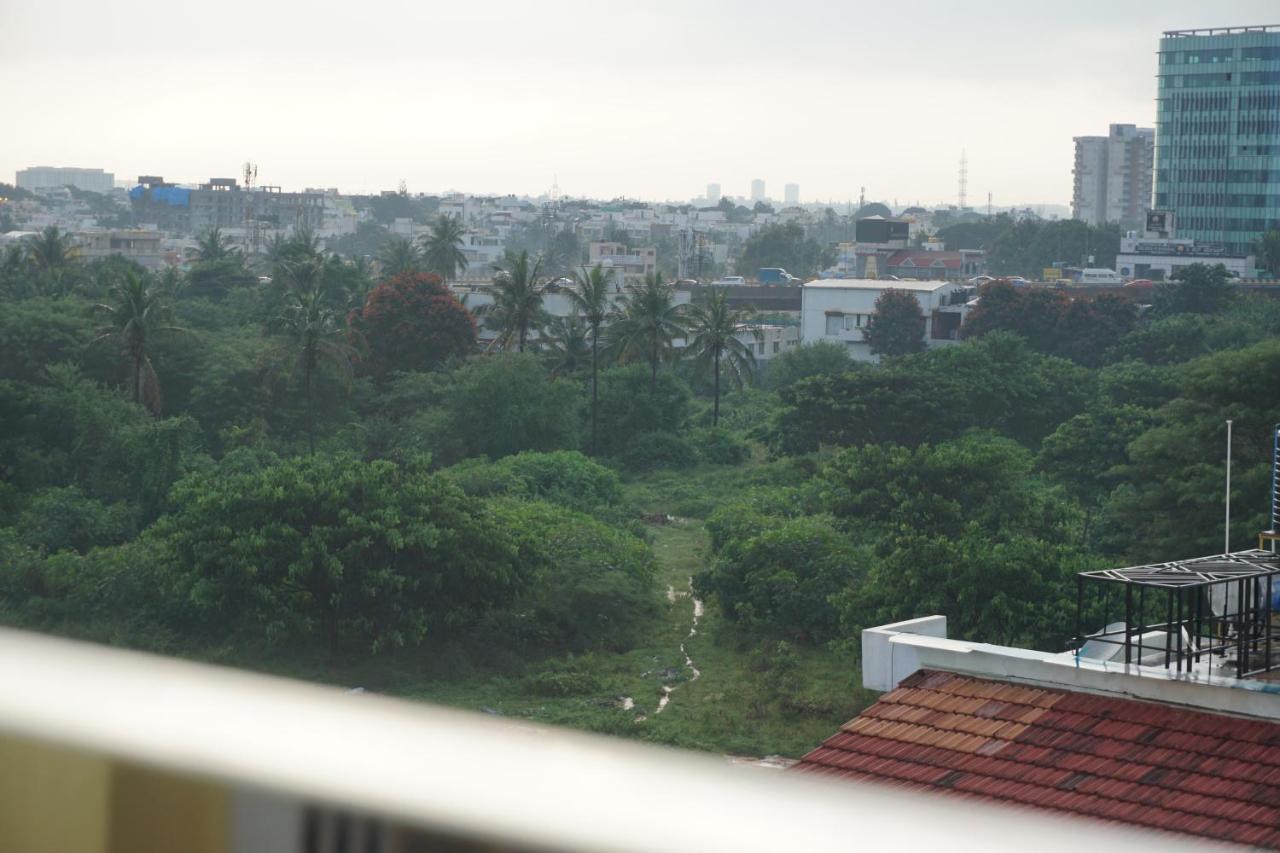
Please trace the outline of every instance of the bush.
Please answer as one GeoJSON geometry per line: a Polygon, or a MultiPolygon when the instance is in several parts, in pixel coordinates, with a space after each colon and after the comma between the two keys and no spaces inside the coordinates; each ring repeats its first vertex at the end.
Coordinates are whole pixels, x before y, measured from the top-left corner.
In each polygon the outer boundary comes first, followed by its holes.
{"type": "Polygon", "coordinates": [[[215,471],[186,478],[173,489],[177,511],[152,528],[189,585],[189,597],[198,605],[205,624],[222,636],[231,625],[277,640],[323,640],[331,654],[353,643],[363,651],[415,644],[428,635],[454,636],[479,624],[482,618],[513,600],[528,579],[511,537],[484,507],[441,476],[428,474],[421,464],[401,466],[382,460],[371,462],[342,456],[297,458],[241,473],[215,471]]]}
{"type": "Polygon", "coordinates": [[[617,455],[625,452],[638,437],[646,433],[661,432],[675,433],[683,426],[688,414],[692,393],[687,384],[668,370],[658,373],[656,391],[651,388],[650,369],[642,364],[602,371],[599,376],[599,426],[600,452],[605,455],[617,455]]]}
{"type": "Polygon", "coordinates": [[[748,461],[751,456],[750,447],[742,440],[723,428],[711,428],[690,433],[689,441],[703,462],[721,465],[736,465],[748,461]]]}
{"type": "Polygon", "coordinates": [[[519,565],[533,575],[531,584],[511,609],[500,616],[496,631],[515,640],[525,650],[626,650],[633,645],[645,625],[656,616],[659,601],[655,560],[648,546],[631,534],[591,518],[545,502],[500,499],[489,502],[494,515],[518,545],[519,565]]]}
{"type": "Polygon", "coordinates": [[[715,595],[727,617],[751,628],[764,628],[801,639],[824,641],[838,636],[840,617],[830,598],[854,584],[860,574],[857,568],[858,555],[850,541],[835,528],[832,518],[811,516],[791,519],[767,519],[763,529],[745,541],[738,540],[727,548],[722,541],[719,555],[709,569],[695,578],[695,586],[703,595],[715,595]]]}
{"type": "Polygon", "coordinates": [[[467,460],[443,471],[469,495],[484,497],[500,495],[543,499],[578,511],[590,513],[602,507],[615,505],[621,500],[621,485],[617,473],[576,451],[559,451],[548,453],[526,451],[497,461],[467,460]]]}
{"type": "Polygon", "coordinates": [[[530,695],[552,697],[562,697],[587,694],[599,689],[599,681],[593,674],[573,669],[557,670],[551,669],[527,676],[523,682],[524,691],[530,695]]]}
{"type": "Polygon", "coordinates": [[[119,544],[132,534],[135,522],[136,510],[125,503],[107,504],[86,495],[76,486],[42,489],[33,495],[18,519],[16,529],[22,542],[30,547],[50,553],[65,549],[83,553],[95,546],[119,544]]]}
{"type": "Polygon", "coordinates": [[[660,469],[673,469],[690,468],[696,465],[698,460],[697,453],[687,441],[679,436],[668,432],[652,432],[635,437],[623,452],[617,456],[617,461],[623,468],[635,472],[641,472],[660,469]]]}
{"type": "Polygon", "coordinates": [[[552,379],[534,355],[527,353],[505,353],[471,359],[449,375],[438,392],[439,414],[429,423],[433,429],[432,444],[434,454],[443,461],[476,456],[498,458],[529,450],[546,452],[577,447],[583,396],[578,385],[569,381],[552,379]]]}

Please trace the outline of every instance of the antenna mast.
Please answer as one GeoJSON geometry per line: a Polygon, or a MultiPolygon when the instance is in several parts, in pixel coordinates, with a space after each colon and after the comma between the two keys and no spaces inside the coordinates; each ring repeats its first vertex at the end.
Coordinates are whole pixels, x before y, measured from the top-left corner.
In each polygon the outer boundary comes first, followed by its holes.
{"type": "Polygon", "coordinates": [[[967,206],[968,161],[966,151],[962,149],[962,154],[959,166],[959,182],[958,203],[959,209],[964,210],[967,206]]]}

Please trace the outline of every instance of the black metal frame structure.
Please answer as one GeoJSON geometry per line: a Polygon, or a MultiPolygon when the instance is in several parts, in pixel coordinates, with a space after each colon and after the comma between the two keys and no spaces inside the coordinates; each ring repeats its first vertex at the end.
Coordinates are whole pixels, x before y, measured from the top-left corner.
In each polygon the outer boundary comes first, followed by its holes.
{"type": "Polygon", "coordinates": [[[1086,641],[1123,646],[1125,664],[1139,664],[1144,656],[1144,634],[1164,632],[1164,667],[1187,672],[1204,658],[1233,656],[1237,677],[1243,678],[1280,668],[1280,624],[1273,625],[1273,593],[1280,590],[1280,553],[1257,549],[1181,561],[1081,573],[1077,575],[1076,653],[1086,641]],[[1124,629],[1082,636],[1080,624],[1086,608],[1086,588],[1092,588],[1103,598],[1104,626],[1109,620],[1110,599],[1118,586],[1122,591],[1124,629]],[[1146,621],[1153,611],[1164,616],[1164,620],[1146,621]]]}

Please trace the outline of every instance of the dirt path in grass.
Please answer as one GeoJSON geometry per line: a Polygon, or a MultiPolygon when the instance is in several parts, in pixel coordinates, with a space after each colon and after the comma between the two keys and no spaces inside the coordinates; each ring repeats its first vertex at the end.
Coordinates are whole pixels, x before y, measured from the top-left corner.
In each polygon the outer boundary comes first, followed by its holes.
{"type": "MultiPolygon", "coordinates": [[[[679,646],[684,668],[688,673],[688,678],[667,680],[660,685],[658,704],[653,716],[663,712],[672,700],[672,694],[681,686],[695,681],[702,675],[688,651],[688,641],[696,635],[704,610],[703,601],[695,596],[692,581],[692,571],[701,565],[695,542],[701,539],[685,527],[688,522],[674,521],[655,529],[655,554],[661,566],[661,577],[667,581],[667,602],[674,607],[686,599],[691,602],[691,617],[688,630],[679,646]],[[675,584],[677,577],[687,591],[677,590],[675,584]]],[[[634,707],[634,702],[631,697],[623,697],[623,708],[634,707]]],[[[640,723],[648,717],[641,713],[635,720],[640,723]]]]}
{"type": "MultiPolygon", "coordinates": [[[[686,683],[691,683],[699,678],[701,674],[700,670],[696,667],[686,648],[688,639],[696,635],[698,623],[704,612],[703,602],[695,596],[692,584],[692,576],[688,580],[689,591],[687,594],[692,602],[692,617],[691,626],[684,642],[680,643],[680,651],[684,659],[685,668],[691,673],[686,683]]],[[[662,685],[660,689],[662,693],[655,715],[662,712],[670,702],[671,695],[678,685],[674,683],[662,685]]],[[[668,599],[673,602],[678,598],[673,587],[668,587],[668,599]]]]}

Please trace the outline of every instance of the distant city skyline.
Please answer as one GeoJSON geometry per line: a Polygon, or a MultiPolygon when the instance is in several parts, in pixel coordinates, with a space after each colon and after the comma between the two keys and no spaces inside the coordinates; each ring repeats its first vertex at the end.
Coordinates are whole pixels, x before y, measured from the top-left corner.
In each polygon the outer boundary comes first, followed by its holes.
{"type": "Polygon", "coordinates": [[[1280,18],[1272,0],[1249,0],[1210,7],[1184,0],[1137,8],[1090,0],[1054,9],[1005,0],[964,5],[928,0],[912,5],[909,22],[900,10],[801,0],[783,15],[764,4],[709,2],[692,7],[667,1],[601,15],[598,5],[571,1],[549,7],[505,2],[445,8],[372,0],[355,15],[337,15],[298,3],[259,4],[233,0],[203,12],[146,0],[122,0],[107,7],[81,0],[8,6],[0,71],[16,84],[6,95],[6,140],[0,151],[0,180],[35,165],[99,167],[124,179],[155,173],[183,183],[236,175],[246,159],[260,165],[260,182],[292,189],[324,185],[350,193],[396,189],[403,179],[411,192],[540,195],[557,183],[565,196],[675,201],[695,198],[713,180],[727,197],[748,196],[753,178],[775,189],[798,183],[806,201],[886,200],[954,204],[961,149],[967,151],[969,204],[980,209],[991,192],[997,206],[1071,203],[1073,139],[1119,122],[1152,127],[1155,119],[1155,52],[1165,29],[1268,23],[1280,18]],[[611,45],[637,45],[634,54],[589,49],[606,35],[611,45]],[[618,103],[645,116],[644,121],[615,121],[618,103]]]}

